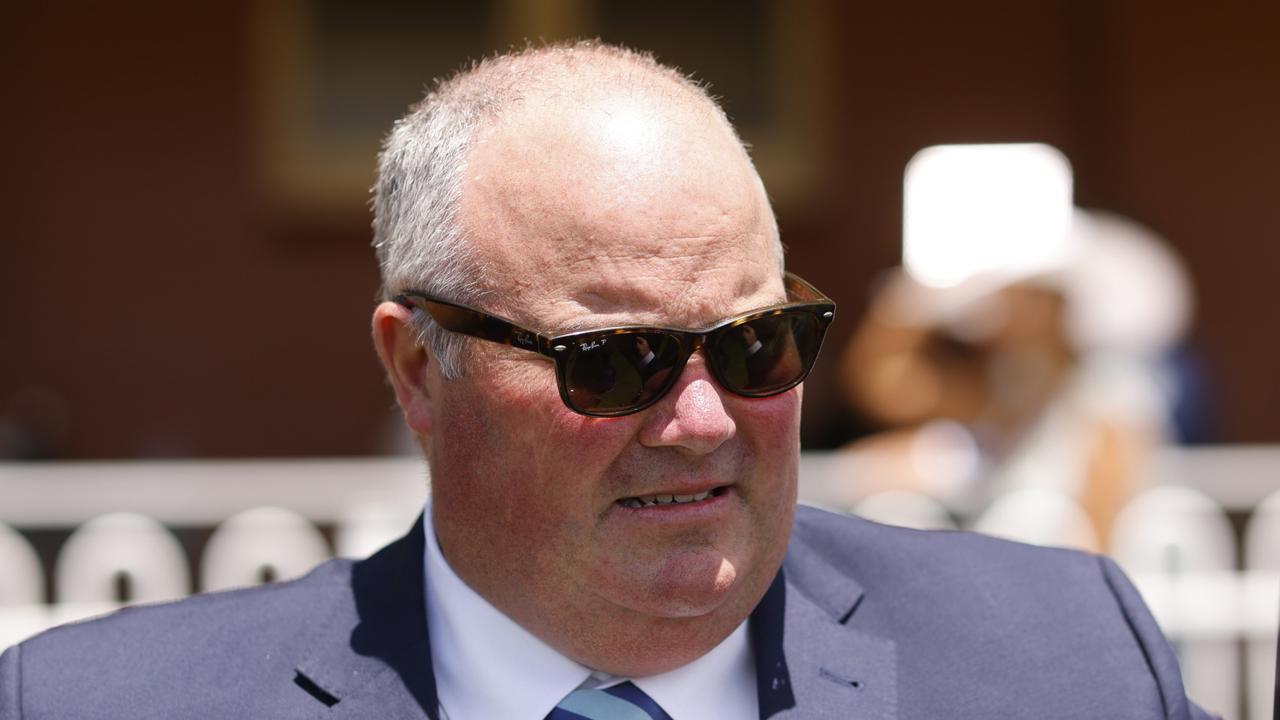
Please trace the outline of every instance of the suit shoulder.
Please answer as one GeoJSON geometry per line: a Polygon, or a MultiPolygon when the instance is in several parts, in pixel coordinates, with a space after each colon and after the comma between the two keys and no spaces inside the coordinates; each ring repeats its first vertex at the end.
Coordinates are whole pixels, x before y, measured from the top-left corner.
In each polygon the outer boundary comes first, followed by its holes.
{"type": "MultiPolygon", "coordinates": [[[[973,693],[992,677],[1002,677],[1001,697],[1040,697],[1044,687],[1056,688],[1053,703],[1071,697],[1123,698],[1134,707],[1159,709],[1161,717],[1186,717],[1188,707],[1175,656],[1137,592],[1119,568],[1109,559],[1080,551],[1033,546],[966,532],[911,530],[805,508],[798,515],[786,572],[804,588],[823,588],[832,573],[853,579],[865,594],[849,623],[895,639],[901,668],[908,676],[952,679],[957,690],[973,693]]],[[[941,705],[919,715],[943,716],[941,705]]],[[[995,695],[987,699],[997,708],[1002,700],[995,695]]]]}
{"type": "MultiPolygon", "coordinates": [[[[281,622],[290,617],[290,626],[324,613],[331,605],[334,594],[349,586],[351,560],[335,559],[321,564],[301,578],[262,586],[201,594],[175,601],[126,607],[109,614],[52,628],[22,643],[27,656],[52,651],[65,646],[81,656],[86,650],[104,642],[142,649],[149,640],[171,643],[176,639],[228,641],[235,632],[253,632],[264,624],[270,624],[278,630],[282,629],[281,622]]],[[[253,637],[235,639],[240,642],[253,637]]]]}
{"type": "Polygon", "coordinates": [[[207,717],[214,707],[232,717],[239,714],[250,697],[259,703],[268,703],[274,688],[291,687],[297,648],[303,647],[350,599],[351,561],[331,559],[300,579],[260,587],[199,595],[169,603],[129,607],[101,617],[53,628],[17,645],[6,654],[12,688],[0,688],[0,708],[17,696],[31,717],[207,717]]]}
{"type": "Polygon", "coordinates": [[[793,541],[794,553],[814,555],[825,563],[858,577],[892,577],[904,571],[914,578],[931,570],[951,575],[962,569],[964,574],[995,572],[1021,573],[1041,568],[1053,573],[1068,571],[1088,574],[1096,582],[1103,579],[1103,569],[1097,556],[1077,550],[1035,546],[965,531],[941,530],[918,530],[888,525],[808,507],[801,507],[797,513],[793,541]]]}
{"type": "Polygon", "coordinates": [[[884,525],[853,517],[807,509],[798,516],[787,568],[805,587],[821,587],[824,577],[836,574],[852,579],[864,589],[869,601],[859,615],[864,621],[884,613],[884,621],[930,624],[934,619],[962,614],[994,625],[1067,628],[1077,623],[1106,628],[1138,641],[1146,637],[1133,631],[1132,616],[1147,616],[1145,607],[1115,564],[1100,556],[1076,550],[1035,546],[962,531],[923,531],[884,525]]]}

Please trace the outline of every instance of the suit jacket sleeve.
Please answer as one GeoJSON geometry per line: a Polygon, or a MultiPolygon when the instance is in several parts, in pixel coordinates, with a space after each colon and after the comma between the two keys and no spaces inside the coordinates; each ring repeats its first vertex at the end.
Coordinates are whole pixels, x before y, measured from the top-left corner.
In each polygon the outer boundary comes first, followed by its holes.
{"type": "Polygon", "coordinates": [[[7,720],[22,720],[19,654],[21,649],[15,645],[0,655],[0,718],[7,720]]]}
{"type": "Polygon", "coordinates": [[[1167,718],[1190,718],[1194,720],[1211,720],[1217,716],[1211,715],[1188,699],[1182,683],[1179,665],[1171,647],[1133,584],[1111,558],[1099,557],[1104,577],[1117,601],[1134,636],[1142,648],[1152,672],[1157,680],[1167,718]]]}

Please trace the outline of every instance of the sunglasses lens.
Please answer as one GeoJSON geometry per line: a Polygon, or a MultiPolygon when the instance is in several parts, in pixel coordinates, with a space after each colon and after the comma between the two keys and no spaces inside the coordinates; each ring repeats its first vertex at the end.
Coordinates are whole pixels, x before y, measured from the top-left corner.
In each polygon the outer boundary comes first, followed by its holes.
{"type": "Polygon", "coordinates": [[[814,314],[801,311],[788,311],[724,328],[708,341],[709,355],[727,389],[745,396],[764,396],[784,391],[802,380],[812,366],[821,344],[823,330],[814,314]]]}
{"type": "Polygon", "coordinates": [[[575,338],[573,348],[565,361],[564,378],[571,405],[574,409],[588,414],[607,415],[625,414],[643,406],[665,391],[673,379],[673,370],[679,362],[680,348],[678,340],[673,336],[660,333],[614,333],[575,338]]]}

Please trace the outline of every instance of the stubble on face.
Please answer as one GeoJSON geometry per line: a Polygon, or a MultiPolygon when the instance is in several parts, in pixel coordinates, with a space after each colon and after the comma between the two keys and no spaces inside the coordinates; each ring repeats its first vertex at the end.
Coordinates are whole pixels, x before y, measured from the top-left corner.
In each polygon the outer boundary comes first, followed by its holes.
{"type": "MultiPolygon", "coordinates": [[[[567,410],[559,399],[552,366],[531,354],[474,342],[467,378],[440,384],[442,420],[431,444],[434,519],[445,556],[465,582],[513,619],[565,654],[591,667],[636,677],[685,665],[714,647],[747,617],[780,565],[794,513],[800,389],[773,398],[749,400],[724,393],[696,354],[667,398],[642,413],[613,419],[587,418],[567,410]],[[719,509],[704,522],[649,522],[619,505],[619,499],[699,483],[728,487],[719,509]]],[[[783,299],[772,218],[758,181],[728,131],[699,106],[656,109],[650,99],[606,96],[572,104],[534,98],[484,133],[471,154],[462,221],[496,291],[489,309],[539,329],[559,332],[615,324],[643,323],[695,328],[783,299]]]]}

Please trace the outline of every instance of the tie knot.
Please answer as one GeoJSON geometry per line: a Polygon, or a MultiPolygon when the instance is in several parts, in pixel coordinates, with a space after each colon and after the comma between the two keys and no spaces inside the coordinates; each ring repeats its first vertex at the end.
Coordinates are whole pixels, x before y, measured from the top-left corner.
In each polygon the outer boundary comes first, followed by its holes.
{"type": "Polygon", "coordinates": [[[566,696],[547,717],[546,720],[672,720],[656,702],[632,683],[628,681],[608,688],[595,690],[578,689],[566,696]]]}

